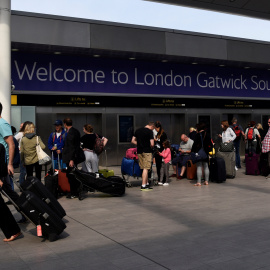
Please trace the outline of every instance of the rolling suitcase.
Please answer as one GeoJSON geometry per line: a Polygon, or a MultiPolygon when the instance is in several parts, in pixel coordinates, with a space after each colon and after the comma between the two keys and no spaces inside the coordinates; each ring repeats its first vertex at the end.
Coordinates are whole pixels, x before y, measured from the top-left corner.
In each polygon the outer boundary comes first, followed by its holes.
{"type": "Polygon", "coordinates": [[[60,171],[59,169],[58,176],[58,188],[59,192],[66,193],[70,193],[70,186],[67,176],[66,171],[65,169],[61,169],[60,171]]]}
{"type": "Polygon", "coordinates": [[[187,163],[186,173],[187,179],[192,180],[196,179],[197,177],[197,165],[195,164],[193,164],[192,160],[188,160],[187,163]]]}
{"type": "Polygon", "coordinates": [[[80,182],[82,186],[88,188],[112,195],[120,196],[124,195],[125,191],[126,184],[124,180],[120,177],[116,176],[113,176],[106,178],[100,175],[99,176],[95,173],[92,173],[81,171],[76,168],[74,168],[71,173],[75,176],[76,180],[80,182]]]}
{"type": "Polygon", "coordinates": [[[235,178],[236,174],[236,172],[235,165],[236,167],[235,158],[235,152],[219,152],[221,151],[217,152],[216,157],[223,158],[225,162],[226,172],[226,177],[229,178],[235,178]]]}
{"type": "Polygon", "coordinates": [[[21,189],[25,191],[30,191],[40,198],[43,201],[61,218],[63,218],[66,214],[65,210],[63,208],[57,200],[53,195],[36,177],[31,176],[26,178],[26,179],[21,186],[21,189]]]}
{"type": "Polygon", "coordinates": [[[222,158],[216,157],[212,157],[214,158],[210,158],[209,166],[210,176],[210,181],[218,183],[221,183],[226,181],[226,171],[225,162],[222,158]]]}
{"type": "Polygon", "coordinates": [[[36,226],[40,225],[42,230],[42,236],[52,241],[56,240],[56,236],[62,233],[66,227],[65,223],[62,220],[49,206],[33,193],[30,191],[22,191],[19,197],[16,201],[16,203],[2,190],[0,191],[8,198],[18,211],[28,219],[36,226]]]}
{"type": "Polygon", "coordinates": [[[259,159],[260,155],[259,154],[251,153],[249,154],[245,154],[246,173],[248,175],[260,175],[259,163],[259,159]]]}

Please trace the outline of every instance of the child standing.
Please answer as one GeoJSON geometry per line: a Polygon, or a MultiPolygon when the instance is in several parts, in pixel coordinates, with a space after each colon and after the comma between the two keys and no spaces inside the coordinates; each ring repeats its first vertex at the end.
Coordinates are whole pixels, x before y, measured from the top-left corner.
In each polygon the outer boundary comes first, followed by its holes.
{"type": "Polygon", "coordinates": [[[163,143],[164,150],[158,155],[162,156],[162,163],[160,173],[160,179],[163,179],[165,173],[166,180],[165,183],[159,182],[158,181],[158,185],[168,186],[170,184],[168,183],[169,177],[169,169],[171,158],[170,142],[167,140],[166,139],[163,143]]]}

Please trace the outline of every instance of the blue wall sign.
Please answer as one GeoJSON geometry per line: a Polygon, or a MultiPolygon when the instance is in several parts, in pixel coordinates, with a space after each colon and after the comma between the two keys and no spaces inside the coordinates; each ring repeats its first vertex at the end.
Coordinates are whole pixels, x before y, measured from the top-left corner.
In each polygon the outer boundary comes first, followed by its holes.
{"type": "Polygon", "coordinates": [[[33,54],[28,54],[16,52],[12,54],[12,79],[18,91],[23,90],[31,91],[68,92],[76,93],[80,92],[87,93],[128,94],[173,96],[198,96],[231,97],[270,98],[270,71],[265,70],[244,69],[208,66],[204,65],[189,65],[173,63],[166,63],[112,59],[94,58],[78,56],[33,54]]]}

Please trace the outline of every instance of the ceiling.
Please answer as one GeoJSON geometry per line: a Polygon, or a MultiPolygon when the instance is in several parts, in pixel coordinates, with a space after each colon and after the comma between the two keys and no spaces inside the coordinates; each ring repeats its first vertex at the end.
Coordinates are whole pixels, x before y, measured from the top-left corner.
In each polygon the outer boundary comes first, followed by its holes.
{"type": "Polygon", "coordinates": [[[270,0],[143,0],[145,1],[149,1],[162,3],[167,4],[177,5],[208,10],[226,13],[262,19],[270,20],[270,0]]]}

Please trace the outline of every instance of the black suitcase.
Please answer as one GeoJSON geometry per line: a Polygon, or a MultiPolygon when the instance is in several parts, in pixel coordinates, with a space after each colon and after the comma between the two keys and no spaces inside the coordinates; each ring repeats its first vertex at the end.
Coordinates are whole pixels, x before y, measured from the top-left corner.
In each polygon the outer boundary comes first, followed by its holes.
{"type": "Polygon", "coordinates": [[[40,180],[35,177],[31,176],[26,178],[26,179],[21,186],[21,189],[25,191],[30,191],[32,192],[41,199],[61,218],[63,218],[66,214],[65,210],[63,208],[57,200],[49,190],[42,184],[40,180]]]}
{"type": "Polygon", "coordinates": [[[216,157],[210,159],[209,167],[210,173],[210,181],[218,183],[221,183],[226,181],[226,171],[225,162],[222,158],[216,157]]]}
{"type": "Polygon", "coordinates": [[[101,175],[100,174],[98,178],[96,173],[92,173],[81,171],[76,168],[74,168],[71,173],[75,176],[76,180],[80,182],[82,186],[90,189],[91,190],[95,190],[112,195],[119,196],[121,196],[125,194],[125,188],[126,184],[124,180],[120,177],[116,176],[113,176],[106,178],[101,175]]]}
{"type": "Polygon", "coordinates": [[[66,227],[65,223],[63,221],[49,206],[33,193],[30,191],[22,191],[19,197],[16,201],[16,203],[2,190],[1,192],[8,198],[19,212],[30,220],[35,226],[40,225],[42,229],[42,236],[52,241],[56,240],[56,236],[62,233],[66,227]]]}
{"type": "Polygon", "coordinates": [[[270,169],[268,165],[268,153],[261,153],[259,167],[260,167],[261,175],[264,176],[268,176],[270,173],[270,169]]]}
{"type": "Polygon", "coordinates": [[[44,182],[47,189],[53,194],[56,199],[58,198],[58,170],[57,170],[53,172],[53,171],[52,167],[48,172],[44,178],[44,182]]]}

